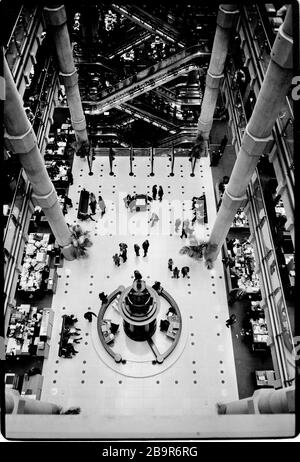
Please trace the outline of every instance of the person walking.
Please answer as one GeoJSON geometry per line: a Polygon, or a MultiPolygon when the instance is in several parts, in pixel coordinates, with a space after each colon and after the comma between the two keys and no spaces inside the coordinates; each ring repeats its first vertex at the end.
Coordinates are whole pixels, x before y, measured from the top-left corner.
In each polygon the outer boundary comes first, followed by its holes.
{"type": "Polygon", "coordinates": [[[221,154],[223,154],[225,150],[226,146],[228,142],[228,138],[227,138],[226,134],[225,134],[221,141],[220,146],[220,150],[221,154]]]}
{"type": "Polygon", "coordinates": [[[153,200],[156,200],[157,194],[157,185],[154,185],[152,188],[152,194],[153,200]]]}
{"type": "Polygon", "coordinates": [[[103,303],[107,303],[108,300],[108,296],[103,292],[102,292],[98,294],[98,296],[101,302],[103,303]]]}
{"type": "Polygon", "coordinates": [[[150,245],[148,240],[145,240],[142,245],[144,252],[144,253],[143,257],[146,257],[148,252],[149,245],[150,245]]]}
{"type": "Polygon", "coordinates": [[[140,256],[140,252],[139,254],[140,250],[140,246],[138,244],[134,244],[134,249],[136,256],[140,256]]]}
{"type": "Polygon", "coordinates": [[[158,193],[159,201],[162,201],[163,196],[164,192],[162,186],[159,186],[158,193]]]}
{"type": "Polygon", "coordinates": [[[181,271],[183,279],[186,275],[187,277],[190,269],[188,266],[183,266],[185,267],[182,267],[181,271]]]}
{"type": "Polygon", "coordinates": [[[168,268],[171,272],[173,269],[173,260],[171,257],[168,261],[168,268]]]}
{"type": "Polygon", "coordinates": [[[233,314],[229,317],[230,318],[226,320],[226,326],[228,329],[230,325],[231,326],[237,321],[236,316],[237,315],[233,314]]]}
{"type": "Polygon", "coordinates": [[[185,225],[183,223],[182,228],[181,236],[179,237],[183,238],[183,237],[187,238],[188,237],[185,229],[185,225]]]}
{"type": "Polygon", "coordinates": [[[154,226],[157,221],[159,221],[159,218],[157,214],[156,213],[152,213],[151,217],[150,218],[149,222],[152,228],[154,226]]]}
{"type": "Polygon", "coordinates": [[[117,267],[121,266],[120,265],[120,258],[118,254],[117,253],[112,256],[114,257],[112,257],[114,262],[117,267]]]}
{"type": "Polygon", "coordinates": [[[93,316],[97,317],[97,316],[94,312],[90,311],[86,311],[88,312],[84,313],[84,318],[90,322],[92,322],[92,318],[93,316]]]}
{"type": "Polygon", "coordinates": [[[178,217],[175,221],[175,232],[177,233],[181,224],[181,221],[178,217]]]}
{"type": "Polygon", "coordinates": [[[95,215],[96,211],[96,205],[97,203],[95,195],[92,193],[90,193],[90,200],[89,204],[91,211],[91,215],[95,215]]]}
{"type": "Polygon", "coordinates": [[[177,266],[173,269],[173,276],[171,277],[175,278],[179,278],[179,270],[177,266]]]}
{"type": "Polygon", "coordinates": [[[100,197],[99,195],[98,200],[99,207],[101,211],[101,219],[105,213],[106,209],[106,205],[101,195],[100,197]]]}

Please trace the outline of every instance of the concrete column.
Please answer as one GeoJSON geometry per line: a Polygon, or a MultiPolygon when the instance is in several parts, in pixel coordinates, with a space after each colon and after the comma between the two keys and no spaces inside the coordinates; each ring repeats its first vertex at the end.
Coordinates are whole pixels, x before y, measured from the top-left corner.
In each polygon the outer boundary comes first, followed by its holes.
{"type": "Polygon", "coordinates": [[[68,30],[66,13],[64,5],[61,5],[55,8],[44,7],[44,15],[46,22],[50,27],[54,38],[61,76],[62,76],[66,92],[67,99],[71,117],[72,126],[75,132],[76,139],[79,147],[87,149],[89,145],[85,117],[83,110],[79,91],[78,80],[78,75],[74,63],[70,39],[68,30]]]}
{"type": "Polygon", "coordinates": [[[33,192],[32,198],[35,203],[41,206],[57,241],[62,248],[64,256],[69,260],[74,260],[71,244],[71,234],[65,220],[53,185],[50,179],[37,144],[36,136],[30,123],[26,115],[21,97],[17,89],[6,60],[4,58],[4,74],[6,86],[6,98],[4,102],[4,112],[5,140],[6,148],[19,156],[20,161],[32,186],[33,192]]]}
{"type": "Polygon", "coordinates": [[[6,414],[60,414],[62,407],[56,404],[39,400],[34,400],[23,396],[21,397],[18,391],[13,389],[5,389],[5,410],[6,414]]]}
{"type": "Polygon", "coordinates": [[[255,391],[252,397],[234,401],[229,403],[219,405],[219,413],[224,414],[274,414],[291,413],[295,412],[295,386],[290,387],[274,390],[276,389],[260,389],[255,391]]]}
{"type": "Polygon", "coordinates": [[[219,89],[220,82],[224,75],[223,73],[225,61],[227,56],[231,31],[237,17],[238,11],[236,5],[220,4],[217,19],[217,25],[213,45],[210,63],[206,79],[206,85],[199,118],[197,132],[198,130],[197,136],[202,135],[204,140],[208,140],[212,125],[219,89]]]}
{"type": "Polygon", "coordinates": [[[276,119],[284,103],[285,97],[290,86],[293,74],[292,67],[292,53],[293,49],[292,30],[292,7],[290,6],[287,12],[285,20],[279,30],[271,52],[271,59],[259,94],[251,117],[245,131],[237,158],[228,184],[211,233],[205,255],[208,267],[212,267],[212,262],[216,259],[233,221],[235,215],[242,202],[246,197],[246,190],[260,158],[272,138],[271,133],[276,119]]]}

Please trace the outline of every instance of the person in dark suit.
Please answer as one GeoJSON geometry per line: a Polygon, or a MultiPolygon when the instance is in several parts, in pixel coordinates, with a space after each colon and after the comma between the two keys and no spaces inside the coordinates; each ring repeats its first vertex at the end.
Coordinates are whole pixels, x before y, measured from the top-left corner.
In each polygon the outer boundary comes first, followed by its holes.
{"type": "Polygon", "coordinates": [[[146,240],[142,243],[143,251],[144,249],[144,253],[143,257],[146,257],[148,252],[149,245],[149,241],[147,240],[146,240]]]}
{"type": "Polygon", "coordinates": [[[152,194],[153,200],[156,200],[157,194],[157,185],[154,185],[152,188],[152,194]]]}

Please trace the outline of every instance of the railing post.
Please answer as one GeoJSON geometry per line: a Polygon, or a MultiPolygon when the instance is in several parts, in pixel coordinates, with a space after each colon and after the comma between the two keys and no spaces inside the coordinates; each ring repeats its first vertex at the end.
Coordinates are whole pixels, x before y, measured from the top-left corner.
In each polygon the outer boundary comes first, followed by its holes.
{"type": "Polygon", "coordinates": [[[174,168],[175,152],[174,145],[172,145],[171,158],[171,171],[170,176],[173,177],[174,175],[174,168]]]}
{"type": "Polygon", "coordinates": [[[192,156],[191,163],[192,170],[190,176],[193,177],[195,176],[194,170],[195,171],[196,160],[197,160],[196,156],[194,156],[193,158],[192,156]]]}

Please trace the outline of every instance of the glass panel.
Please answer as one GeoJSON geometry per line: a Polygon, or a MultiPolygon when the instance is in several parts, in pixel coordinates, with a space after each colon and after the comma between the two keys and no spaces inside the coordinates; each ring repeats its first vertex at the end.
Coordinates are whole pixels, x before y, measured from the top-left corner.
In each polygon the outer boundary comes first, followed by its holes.
{"type": "Polygon", "coordinates": [[[17,221],[20,221],[21,218],[20,215],[22,208],[26,191],[26,186],[24,178],[21,175],[18,183],[13,205],[12,212],[12,213],[17,221]]]}
{"type": "Polygon", "coordinates": [[[32,8],[23,7],[15,27],[6,51],[6,56],[10,69],[12,70],[17,59],[21,55],[23,51],[25,41],[28,34],[28,30],[33,17],[34,11],[32,8]]]}

